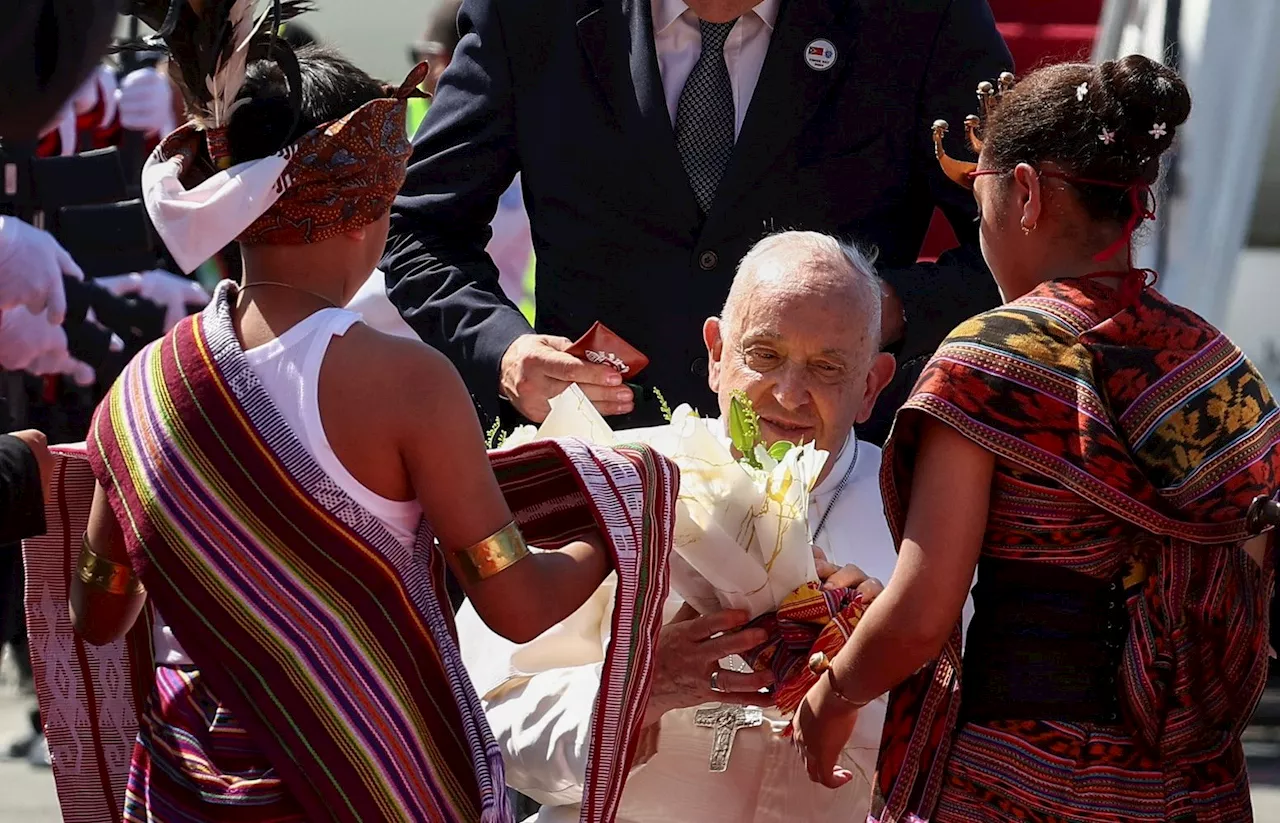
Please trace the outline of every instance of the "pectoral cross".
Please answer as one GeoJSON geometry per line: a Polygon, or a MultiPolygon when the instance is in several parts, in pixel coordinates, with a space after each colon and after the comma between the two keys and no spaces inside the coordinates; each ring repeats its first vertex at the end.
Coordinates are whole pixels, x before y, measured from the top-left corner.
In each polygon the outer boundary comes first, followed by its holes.
{"type": "Polygon", "coordinates": [[[722,705],[696,710],[694,721],[697,727],[715,729],[709,765],[710,772],[726,772],[736,733],[739,729],[757,727],[763,724],[763,711],[758,707],[748,707],[732,705],[722,705]]]}

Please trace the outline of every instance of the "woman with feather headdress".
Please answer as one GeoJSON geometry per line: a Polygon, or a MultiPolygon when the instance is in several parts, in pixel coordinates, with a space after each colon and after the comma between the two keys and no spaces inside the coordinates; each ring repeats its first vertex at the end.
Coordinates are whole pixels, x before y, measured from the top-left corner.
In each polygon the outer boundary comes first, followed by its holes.
{"type": "Polygon", "coordinates": [[[610,821],[635,748],[666,591],[665,563],[674,521],[675,469],[647,448],[611,450],[546,442],[488,457],[472,403],[451,363],[426,345],[376,333],[343,307],[378,262],[407,160],[406,105],[427,71],[420,65],[398,90],[382,86],[331,51],[289,48],[273,35],[285,9],[259,14],[254,0],[208,1],[198,10],[179,0],[160,24],[194,119],[161,142],[142,173],[147,210],[178,264],[189,271],[234,237],[241,242],[244,282],[221,284],[210,306],[137,356],[96,412],[86,448],[95,486],[70,594],[75,631],[94,646],[125,637],[147,675],[124,803],[125,821],[509,821],[501,756],[461,664],[442,580],[446,563],[494,631],[520,643],[576,610],[613,567],[621,593],[599,711],[583,820],[610,821]],[[531,553],[524,534],[556,550],[531,553]]]}

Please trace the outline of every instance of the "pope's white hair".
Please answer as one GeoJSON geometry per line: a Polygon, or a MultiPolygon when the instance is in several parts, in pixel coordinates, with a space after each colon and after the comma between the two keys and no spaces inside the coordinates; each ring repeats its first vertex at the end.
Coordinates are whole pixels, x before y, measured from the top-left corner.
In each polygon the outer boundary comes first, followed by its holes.
{"type": "Polygon", "coordinates": [[[851,300],[861,311],[868,339],[878,343],[881,323],[881,286],[875,272],[874,258],[850,244],[828,235],[810,231],[785,231],[768,236],[756,243],[741,261],[721,312],[721,323],[726,330],[735,328],[737,306],[763,280],[769,280],[771,286],[801,290],[812,289],[827,293],[847,288],[851,300]]]}

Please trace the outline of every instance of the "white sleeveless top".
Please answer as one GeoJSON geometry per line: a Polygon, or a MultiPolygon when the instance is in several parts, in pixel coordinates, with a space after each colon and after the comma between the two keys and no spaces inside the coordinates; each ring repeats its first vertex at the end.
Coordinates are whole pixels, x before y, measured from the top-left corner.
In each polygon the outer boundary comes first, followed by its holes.
{"type": "MultiPolygon", "coordinates": [[[[415,542],[422,511],[418,500],[396,501],[378,495],[358,481],[341,462],[333,450],[324,431],[319,406],[319,376],[332,337],[344,335],[362,317],[357,313],[337,308],[327,308],[312,314],[270,342],[245,351],[244,355],[281,414],[303,446],[326,474],[356,502],[377,518],[401,544],[410,549],[415,542]]],[[[157,611],[153,629],[156,664],[183,665],[192,663],[157,611]]]]}

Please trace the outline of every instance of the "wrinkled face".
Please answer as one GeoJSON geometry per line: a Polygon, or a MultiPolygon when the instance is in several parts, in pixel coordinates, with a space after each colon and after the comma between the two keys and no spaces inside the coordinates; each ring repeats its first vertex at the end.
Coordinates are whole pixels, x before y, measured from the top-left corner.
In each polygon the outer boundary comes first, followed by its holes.
{"type": "Polygon", "coordinates": [[[700,19],[715,23],[721,23],[730,21],[742,16],[759,4],[762,0],[686,0],[688,6],[700,19]]]}
{"type": "Polygon", "coordinates": [[[744,390],[760,417],[765,441],[811,442],[834,455],[840,450],[854,424],[867,420],[879,392],[892,376],[893,358],[877,353],[878,334],[849,290],[814,289],[784,282],[783,287],[759,282],[743,296],[727,326],[713,317],[703,327],[710,359],[710,387],[717,392],[721,414],[727,416],[733,391],[744,390]]]}

